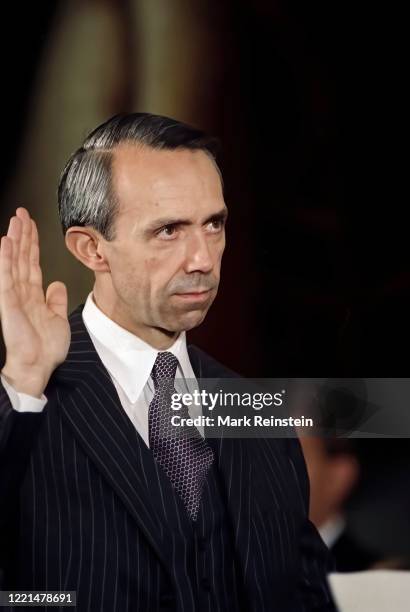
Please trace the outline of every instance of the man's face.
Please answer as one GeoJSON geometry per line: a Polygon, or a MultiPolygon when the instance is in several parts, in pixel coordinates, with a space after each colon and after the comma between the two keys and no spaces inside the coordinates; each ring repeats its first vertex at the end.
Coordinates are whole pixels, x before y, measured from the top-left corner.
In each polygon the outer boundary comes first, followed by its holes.
{"type": "Polygon", "coordinates": [[[136,147],[130,144],[121,146],[115,151],[113,165],[113,186],[120,205],[115,221],[115,239],[104,243],[104,252],[110,267],[109,289],[111,302],[120,322],[145,337],[148,327],[173,332],[191,329],[202,322],[216,295],[220,277],[221,260],[225,245],[224,224],[227,210],[224,202],[220,176],[212,160],[202,151],[181,150],[171,151],[136,147]]]}

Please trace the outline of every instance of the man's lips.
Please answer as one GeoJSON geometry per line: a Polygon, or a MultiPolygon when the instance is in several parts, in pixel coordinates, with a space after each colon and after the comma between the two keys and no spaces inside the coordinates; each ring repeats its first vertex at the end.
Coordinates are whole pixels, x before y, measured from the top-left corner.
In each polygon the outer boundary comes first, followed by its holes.
{"type": "Polygon", "coordinates": [[[189,292],[179,293],[173,294],[180,298],[187,300],[198,301],[204,300],[209,296],[211,289],[206,289],[208,290],[198,290],[189,292]]]}

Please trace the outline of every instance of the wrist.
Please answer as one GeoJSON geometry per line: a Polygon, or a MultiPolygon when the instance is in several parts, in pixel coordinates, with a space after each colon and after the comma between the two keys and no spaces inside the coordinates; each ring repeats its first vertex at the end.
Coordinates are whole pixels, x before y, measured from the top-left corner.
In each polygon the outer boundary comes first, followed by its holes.
{"type": "Polygon", "coordinates": [[[2,369],[1,374],[12,387],[18,392],[26,394],[40,399],[46,387],[49,377],[40,372],[31,369],[30,367],[22,368],[16,366],[12,366],[6,363],[2,369]]]}

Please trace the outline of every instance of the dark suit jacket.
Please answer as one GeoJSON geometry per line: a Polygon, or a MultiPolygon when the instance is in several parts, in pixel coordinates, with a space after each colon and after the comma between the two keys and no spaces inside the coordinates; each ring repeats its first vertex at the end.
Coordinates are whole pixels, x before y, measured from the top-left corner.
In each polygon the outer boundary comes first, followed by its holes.
{"type": "MultiPolygon", "coordinates": [[[[122,408],[114,386],[96,352],[84,325],[80,306],[70,317],[72,339],[67,359],[53,374],[46,390],[48,402],[42,414],[18,413],[13,410],[5,391],[0,384],[0,490],[1,566],[4,571],[4,588],[64,590],[76,590],[81,598],[78,610],[132,610],[150,612],[160,608],[162,593],[173,594],[180,588],[171,571],[172,555],[165,554],[162,527],[146,482],[141,474],[139,445],[144,444],[122,408]]],[[[328,563],[327,550],[308,519],[308,479],[299,443],[293,439],[233,440],[216,440],[218,469],[225,488],[228,515],[233,528],[236,556],[251,610],[333,610],[325,580],[328,563]],[[289,608],[276,594],[291,592],[293,604],[289,608]]],[[[188,351],[196,377],[222,378],[233,374],[200,350],[191,346],[188,351]]]]}

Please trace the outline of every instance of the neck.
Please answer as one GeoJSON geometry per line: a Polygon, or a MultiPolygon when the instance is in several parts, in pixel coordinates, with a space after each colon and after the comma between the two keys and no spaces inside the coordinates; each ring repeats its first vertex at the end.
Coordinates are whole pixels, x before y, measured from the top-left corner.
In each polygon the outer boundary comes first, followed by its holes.
{"type": "Polygon", "coordinates": [[[98,290],[94,285],[92,296],[94,302],[99,309],[108,317],[118,325],[132,333],[157,350],[166,350],[171,347],[179,336],[179,332],[172,332],[160,328],[136,325],[132,320],[121,314],[115,306],[106,304],[99,294],[98,290]]]}

